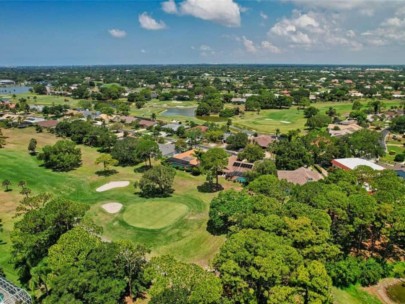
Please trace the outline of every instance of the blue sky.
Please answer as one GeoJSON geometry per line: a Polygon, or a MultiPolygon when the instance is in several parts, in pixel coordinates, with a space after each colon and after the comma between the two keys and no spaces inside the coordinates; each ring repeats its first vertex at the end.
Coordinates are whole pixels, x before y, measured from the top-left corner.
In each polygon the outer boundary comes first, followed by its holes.
{"type": "Polygon", "coordinates": [[[248,1],[236,0],[179,0],[145,1],[33,1],[0,1],[0,66],[31,65],[73,65],[118,64],[234,63],[339,64],[405,64],[405,1],[399,0],[255,0],[248,1]]]}

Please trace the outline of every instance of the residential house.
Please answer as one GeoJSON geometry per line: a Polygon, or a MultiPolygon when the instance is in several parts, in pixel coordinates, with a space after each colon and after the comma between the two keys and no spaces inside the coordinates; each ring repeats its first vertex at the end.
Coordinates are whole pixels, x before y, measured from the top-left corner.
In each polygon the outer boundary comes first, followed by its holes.
{"type": "Polygon", "coordinates": [[[316,171],[303,167],[301,167],[295,170],[279,170],[277,171],[277,175],[279,180],[285,180],[289,182],[294,184],[303,185],[309,182],[316,181],[323,179],[323,175],[316,171]]]}
{"type": "Polygon", "coordinates": [[[171,143],[166,143],[168,144],[158,144],[160,152],[163,157],[171,157],[175,155],[176,153],[175,144],[171,143]]]}
{"type": "Polygon", "coordinates": [[[190,150],[179,154],[175,154],[166,161],[169,163],[173,166],[176,167],[188,168],[198,166],[199,162],[196,156],[195,155],[195,150],[190,150]]]}
{"type": "Polygon", "coordinates": [[[46,120],[44,121],[38,122],[37,125],[43,128],[48,129],[54,129],[57,125],[59,122],[56,120],[46,120]]]}
{"type": "Polygon", "coordinates": [[[339,168],[345,170],[353,170],[359,166],[367,166],[375,170],[376,170],[380,171],[385,169],[385,168],[365,159],[357,158],[342,158],[340,159],[336,159],[332,160],[332,165],[337,168],[339,168]]]}
{"type": "Polygon", "coordinates": [[[267,149],[269,145],[275,141],[277,139],[276,136],[268,135],[258,135],[257,137],[253,137],[252,140],[255,143],[264,149],[267,149]]]}
{"type": "Polygon", "coordinates": [[[350,123],[352,124],[329,124],[328,127],[328,133],[333,137],[338,137],[346,135],[351,134],[362,129],[363,128],[355,123],[350,123]]]}
{"type": "Polygon", "coordinates": [[[246,98],[241,98],[235,97],[231,99],[231,102],[237,104],[242,104],[246,103],[246,98]]]}
{"type": "Polygon", "coordinates": [[[253,169],[254,164],[252,163],[247,162],[243,161],[239,161],[236,155],[231,155],[228,159],[228,163],[226,168],[223,171],[226,177],[232,179],[243,176],[245,172],[250,171],[253,169]]]}

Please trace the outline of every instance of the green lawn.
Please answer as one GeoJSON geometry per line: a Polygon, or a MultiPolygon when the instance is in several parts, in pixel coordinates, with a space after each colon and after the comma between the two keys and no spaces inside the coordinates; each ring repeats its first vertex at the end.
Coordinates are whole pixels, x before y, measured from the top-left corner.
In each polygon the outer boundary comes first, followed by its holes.
{"type": "Polygon", "coordinates": [[[381,304],[380,300],[361,289],[357,286],[351,286],[345,289],[341,289],[333,287],[332,292],[334,299],[334,304],[381,304]]]}
{"type": "MultiPolygon", "coordinates": [[[[161,199],[145,199],[134,193],[135,189],[131,186],[97,193],[94,189],[111,181],[127,181],[133,182],[140,179],[142,173],[134,173],[134,167],[116,167],[118,173],[109,177],[99,176],[94,173],[102,168],[93,164],[99,154],[96,149],[81,146],[83,165],[79,168],[73,171],[65,173],[56,173],[42,167],[36,158],[28,154],[27,148],[30,138],[37,138],[39,148],[55,142],[57,138],[48,133],[36,133],[33,128],[25,129],[3,129],[3,133],[8,137],[6,147],[0,150],[0,180],[9,179],[12,183],[12,192],[0,191],[0,216],[4,224],[4,232],[1,238],[7,243],[0,246],[0,265],[4,268],[7,275],[11,280],[17,280],[10,261],[10,234],[17,219],[13,218],[17,204],[24,197],[19,192],[18,181],[25,180],[33,195],[46,191],[54,195],[85,203],[91,206],[87,216],[103,228],[103,237],[110,240],[129,239],[137,243],[142,243],[152,250],[151,255],[170,254],[183,261],[199,263],[206,266],[224,242],[224,237],[213,236],[206,231],[206,224],[208,217],[209,203],[216,194],[198,192],[197,186],[203,184],[205,180],[204,176],[195,177],[185,172],[177,171],[174,183],[175,192],[172,197],[161,199]],[[113,201],[123,203],[123,211],[117,214],[109,214],[101,208],[102,204],[113,201]],[[127,209],[129,213],[124,220],[122,215],[127,209]],[[134,216],[134,221],[129,220],[134,216]]],[[[221,180],[225,188],[238,186],[235,184],[221,180]]]]}
{"type": "MultiPolygon", "coordinates": [[[[16,101],[17,103],[20,98],[26,98],[28,103],[30,104],[41,105],[49,105],[47,106],[54,105],[65,104],[70,106],[71,107],[76,107],[79,100],[73,99],[69,97],[59,96],[44,95],[40,95],[33,93],[27,92],[29,93],[25,93],[17,94],[16,95],[15,103],[16,101]],[[36,96],[36,100],[35,101],[34,96],[36,96]]],[[[11,98],[11,95],[7,97],[11,98]]]]}
{"type": "Polygon", "coordinates": [[[132,204],[124,210],[123,216],[123,220],[130,225],[138,228],[151,229],[161,229],[169,226],[177,222],[181,218],[186,215],[189,209],[188,209],[187,205],[181,203],[177,203],[182,197],[177,196],[167,199],[148,201],[140,203],[132,204]]]}

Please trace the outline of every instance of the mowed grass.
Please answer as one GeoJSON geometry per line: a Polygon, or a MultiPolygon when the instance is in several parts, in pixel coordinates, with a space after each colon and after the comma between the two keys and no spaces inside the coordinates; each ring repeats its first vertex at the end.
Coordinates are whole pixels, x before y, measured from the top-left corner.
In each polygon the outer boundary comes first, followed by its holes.
{"type": "Polygon", "coordinates": [[[381,304],[380,300],[363,290],[358,286],[351,286],[345,289],[341,289],[334,287],[332,289],[332,293],[334,300],[334,304],[381,304]]]}
{"type": "Polygon", "coordinates": [[[25,98],[29,104],[38,105],[45,105],[49,106],[54,105],[68,105],[71,107],[76,107],[79,100],[71,98],[71,97],[60,96],[46,95],[40,95],[33,93],[28,92],[26,93],[16,94],[16,101],[17,103],[20,98],[25,98]],[[36,96],[36,99],[34,99],[34,96],[36,96]]]}
{"type": "MultiPolygon", "coordinates": [[[[170,254],[183,261],[208,265],[223,243],[225,238],[211,235],[206,230],[210,202],[217,193],[202,193],[197,190],[197,186],[203,184],[205,180],[204,176],[193,176],[185,172],[177,171],[174,183],[175,194],[167,198],[147,199],[141,197],[136,193],[132,184],[141,178],[142,174],[134,171],[134,167],[115,167],[118,173],[109,177],[99,176],[95,173],[102,168],[94,164],[95,159],[100,155],[95,148],[81,146],[83,165],[79,168],[69,172],[54,172],[43,167],[36,157],[28,154],[27,146],[31,137],[38,140],[38,152],[45,144],[53,144],[59,139],[48,133],[36,133],[34,127],[25,129],[3,129],[3,133],[8,137],[6,147],[0,150],[0,180],[9,179],[12,184],[12,191],[6,192],[0,188],[0,217],[3,221],[4,230],[0,237],[5,241],[5,245],[0,245],[0,265],[4,268],[7,275],[11,280],[16,281],[17,277],[10,263],[11,255],[10,235],[14,224],[18,219],[14,218],[16,206],[23,197],[17,184],[22,180],[26,181],[28,188],[32,190],[32,196],[46,191],[57,197],[61,197],[90,205],[90,209],[86,215],[103,228],[103,238],[110,240],[118,240],[129,239],[136,243],[141,243],[151,249],[151,255],[170,254]],[[114,189],[99,193],[95,189],[111,181],[122,181],[129,180],[131,185],[127,187],[114,189]],[[109,214],[101,208],[102,204],[113,201],[123,203],[123,210],[116,214],[109,214]],[[140,226],[135,227],[123,220],[123,213],[126,209],[145,221],[140,226]],[[154,205],[154,211],[145,207],[154,205]]],[[[225,188],[238,187],[236,184],[221,180],[225,188]]]]}
{"type": "Polygon", "coordinates": [[[176,222],[181,218],[186,215],[188,211],[188,207],[184,204],[165,201],[164,198],[161,202],[156,200],[149,202],[145,202],[132,205],[127,208],[124,213],[123,216],[124,221],[130,225],[138,228],[153,229],[159,229],[170,226],[176,222]]]}

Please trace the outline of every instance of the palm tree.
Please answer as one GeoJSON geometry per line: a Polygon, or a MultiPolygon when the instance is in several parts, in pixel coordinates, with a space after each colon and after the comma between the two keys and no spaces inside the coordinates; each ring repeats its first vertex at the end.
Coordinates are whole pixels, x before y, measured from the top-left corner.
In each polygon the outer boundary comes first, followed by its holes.
{"type": "Polygon", "coordinates": [[[11,184],[10,180],[6,179],[4,181],[3,179],[2,186],[6,188],[5,192],[6,190],[6,192],[9,191],[9,188],[11,184]]]}
{"type": "Polygon", "coordinates": [[[31,190],[28,188],[23,188],[20,193],[27,196],[25,197],[28,198],[30,193],[31,193],[31,190]]]}
{"type": "Polygon", "coordinates": [[[18,186],[22,188],[22,190],[26,187],[27,183],[24,181],[19,181],[18,186]]]}
{"type": "Polygon", "coordinates": [[[154,122],[156,119],[156,114],[154,113],[151,114],[151,118],[154,122]]]}

